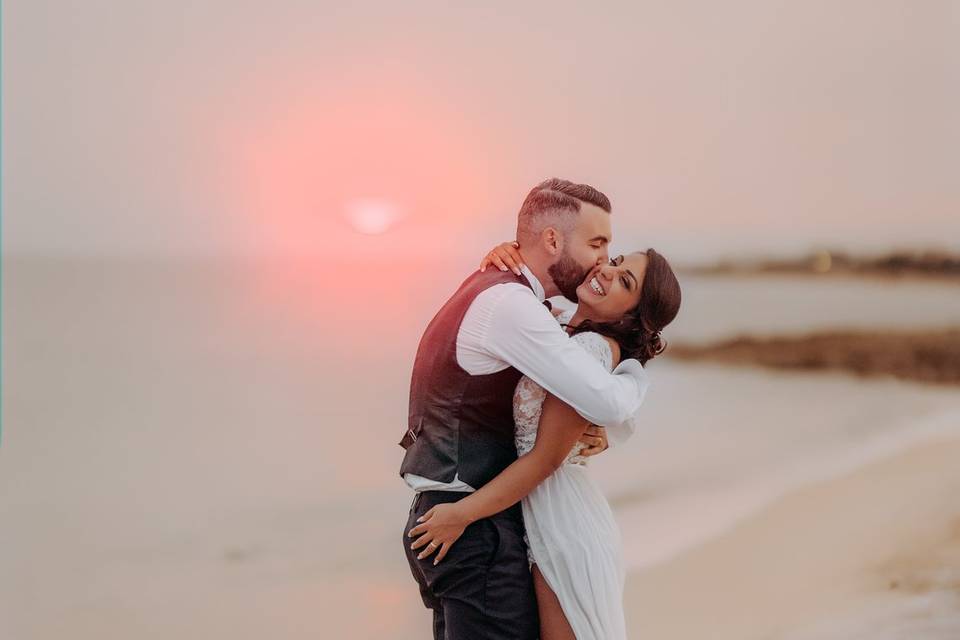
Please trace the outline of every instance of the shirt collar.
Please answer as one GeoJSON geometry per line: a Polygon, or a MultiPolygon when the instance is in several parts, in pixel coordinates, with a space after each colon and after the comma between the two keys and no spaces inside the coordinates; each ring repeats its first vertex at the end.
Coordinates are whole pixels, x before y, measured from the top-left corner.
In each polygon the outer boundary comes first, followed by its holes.
{"type": "Polygon", "coordinates": [[[521,274],[526,277],[539,301],[543,302],[545,299],[545,291],[540,282],[530,269],[525,264],[521,268],[521,274]]]}

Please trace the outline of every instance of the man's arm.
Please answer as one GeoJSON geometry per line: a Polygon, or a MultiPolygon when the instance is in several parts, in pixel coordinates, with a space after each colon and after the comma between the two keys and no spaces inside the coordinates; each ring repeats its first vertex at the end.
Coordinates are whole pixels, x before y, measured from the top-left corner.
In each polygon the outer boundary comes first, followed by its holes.
{"type": "Polygon", "coordinates": [[[489,353],[507,362],[574,409],[591,423],[610,428],[622,427],[630,422],[642,403],[649,384],[646,373],[638,360],[629,359],[620,363],[612,374],[568,336],[545,307],[526,289],[517,288],[501,298],[493,311],[485,346],[489,353]]]}
{"type": "MultiPolygon", "coordinates": [[[[601,428],[604,440],[603,447],[598,449],[597,453],[610,446],[617,446],[625,442],[635,433],[637,424],[637,414],[635,413],[622,423],[608,428],[601,428]]],[[[621,353],[619,344],[612,338],[607,336],[603,336],[610,349],[613,363],[617,363],[620,361],[621,353]]],[[[590,430],[598,429],[595,425],[591,425],[590,430]]]]}
{"type": "Polygon", "coordinates": [[[618,447],[627,441],[636,432],[638,423],[638,417],[635,413],[622,423],[606,429],[605,434],[607,438],[607,447],[618,447]]]}

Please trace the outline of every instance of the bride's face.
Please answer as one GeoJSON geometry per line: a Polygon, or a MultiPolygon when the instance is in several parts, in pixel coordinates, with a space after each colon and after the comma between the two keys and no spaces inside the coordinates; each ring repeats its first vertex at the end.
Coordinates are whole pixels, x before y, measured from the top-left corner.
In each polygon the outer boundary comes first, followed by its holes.
{"type": "Polygon", "coordinates": [[[582,284],[576,289],[579,300],[579,310],[590,320],[603,322],[617,322],[628,312],[636,307],[640,299],[641,287],[644,277],[648,259],[645,253],[640,252],[614,258],[606,265],[599,265],[589,272],[582,284]]]}

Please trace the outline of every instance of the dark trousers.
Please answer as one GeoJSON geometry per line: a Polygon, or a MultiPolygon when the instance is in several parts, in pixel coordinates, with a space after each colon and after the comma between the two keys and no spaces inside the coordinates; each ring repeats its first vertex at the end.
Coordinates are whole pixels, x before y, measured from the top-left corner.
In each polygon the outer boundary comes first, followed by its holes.
{"type": "Polygon", "coordinates": [[[424,549],[410,550],[410,544],[416,539],[407,537],[407,532],[417,524],[416,519],[438,504],[458,501],[470,494],[450,491],[425,491],[417,494],[410,509],[408,520],[403,532],[403,542],[410,568],[417,583],[425,606],[434,612],[434,640],[536,640],[539,635],[539,620],[531,572],[528,565],[521,508],[519,504],[488,518],[471,523],[437,566],[433,564],[437,551],[420,561],[416,556],[424,549]]]}

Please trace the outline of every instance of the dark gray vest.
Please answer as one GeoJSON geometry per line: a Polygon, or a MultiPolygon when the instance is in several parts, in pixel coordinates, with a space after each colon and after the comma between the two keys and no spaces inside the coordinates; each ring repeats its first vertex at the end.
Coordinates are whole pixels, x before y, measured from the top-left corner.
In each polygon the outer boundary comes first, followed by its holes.
{"type": "Polygon", "coordinates": [[[458,473],[461,480],[475,488],[481,487],[517,459],[514,440],[513,397],[515,388],[522,374],[513,367],[488,375],[471,375],[459,366],[456,357],[456,340],[462,320],[473,300],[484,290],[499,283],[516,282],[530,286],[525,278],[494,269],[472,274],[432,319],[421,339],[413,368],[409,402],[408,429],[399,444],[406,450],[399,474],[411,473],[442,482],[451,482],[458,473]]]}

